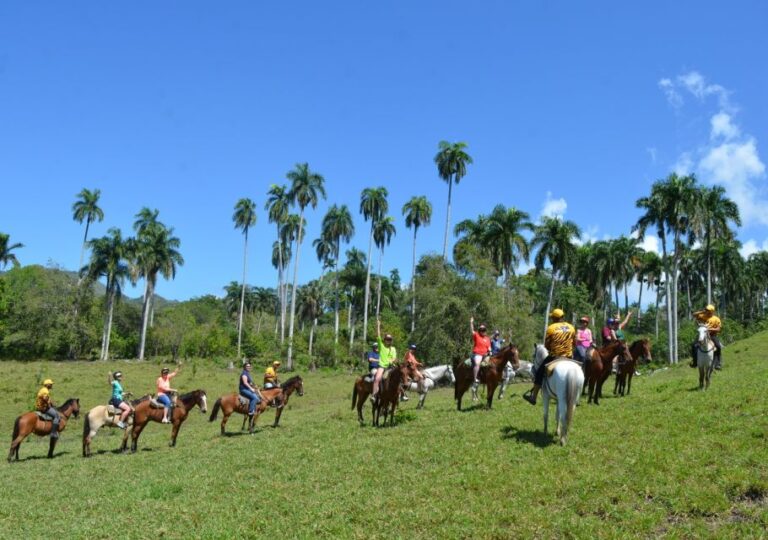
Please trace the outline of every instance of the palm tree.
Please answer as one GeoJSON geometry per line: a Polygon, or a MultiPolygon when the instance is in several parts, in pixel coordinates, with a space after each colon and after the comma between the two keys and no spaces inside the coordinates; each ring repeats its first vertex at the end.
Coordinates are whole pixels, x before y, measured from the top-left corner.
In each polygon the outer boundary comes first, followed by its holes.
{"type": "Polygon", "coordinates": [[[80,274],[92,282],[102,277],[106,278],[105,307],[105,319],[103,328],[100,360],[108,360],[114,306],[115,302],[120,298],[123,281],[129,276],[129,269],[126,260],[126,250],[131,243],[129,239],[123,240],[121,232],[118,228],[110,228],[106,236],[88,241],[91,248],[91,258],[88,265],[80,269],[80,274]]]}
{"type": "MultiPolygon", "coordinates": [[[[277,231],[277,242],[282,244],[281,229],[289,213],[291,201],[288,192],[288,188],[284,185],[271,184],[267,193],[268,197],[264,207],[268,212],[268,221],[275,224],[277,231]]],[[[288,259],[283,257],[286,248],[276,250],[278,257],[276,266],[278,271],[278,292],[280,307],[280,317],[281,345],[284,341],[285,335],[285,319],[286,309],[284,289],[284,274],[288,259]]]]}
{"type": "Polygon", "coordinates": [[[222,288],[225,290],[224,302],[225,310],[230,317],[234,318],[239,311],[239,308],[241,296],[241,284],[234,280],[222,288]]]}
{"type": "Polygon", "coordinates": [[[347,290],[348,312],[348,319],[347,323],[350,349],[354,341],[356,316],[355,315],[356,307],[359,303],[360,299],[359,292],[365,285],[365,270],[367,262],[365,253],[360,250],[353,247],[346,251],[346,261],[341,278],[345,285],[347,290]]]}
{"type": "MultiPolygon", "coordinates": [[[[327,240],[331,246],[331,258],[333,261],[335,274],[334,279],[334,341],[338,344],[339,326],[339,272],[338,267],[340,256],[340,245],[341,239],[348,243],[354,235],[354,226],[349,208],[345,205],[339,207],[335,204],[330,207],[322,221],[322,228],[321,237],[327,240]]],[[[317,256],[320,257],[319,251],[317,256]]]]}
{"type": "Polygon", "coordinates": [[[547,325],[547,315],[551,309],[554,287],[559,272],[567,268],[575,260],[577,252],[575,241],[579,239],[581,235],[580,229],[574,222],[552,217],[544,217],[539,225],[535,227],[533,237],[531,241],[531,247],[537,247],[538,251],[534,259],[534,263],[537,270],[541,270],[548,261],[551,266],[552,275],[545,317],[545,334],[547,325]]]}
{"type": "Polygon", "coordinates": [[[293,364],[292,360],[296,291],[296,285],[298,272],[305,207],[310,206],[316,208],[319,198],[325,199],[326,195],[324,184],[324,178],[319,174],[312,172],[307,163],[295,165],[294,170],[287,172],[287,178],[292,182],[289,197],[292,203],[298,204],[300,211],[299,228],[297,236],[297,245],[295,254],[293,283],[291,295],[291,312],[289,326],[289,340],[286,367],[290,371],[293,364]]]}
{"type": "Polygon", "coordinates": [[[443,257],[446,261],[448,237],[450,227],[452,188],[453,183],[458,184],[463,177],[466,176],[467,169],[467,165],[473,163],[472,158],[466,152],[467,144],[463,142],[451,143],[441,140],[438,146],[439,150],[435,156],[434,161],[437,167],[439,176],[448,184],[448,196],[446,222],[444,238],[443,257]]]}
{"type": "Polygon", "coordinates": [[[256,203],[249,198],[242,198],[236,203],[234,213],[232,218],[236,229],[242,229],[244,237],[243,274],[241,298],[238,321],[238,333],[237,358],[241,358],[241,348],[244,304],[245,302],[246,280],[247,257],[248,229],[256,224],[256,203]]]}
{"type": "Polygon", "coordinates": [[[507,209],[502,205],[497,205],[489,216],[485,225],[484,238],[485,247],[490,250],[492,259],[495,266],[504,276],[504,280],[507,288],[509,287],[509,280],[515,269],[521,262],[529,262],[529,245],[522,233],[524,231],[532,231],[534,228],[530,220],[529,214],[513,207],[507,209]]]}
{"type": "Polygon", "coordinates": [[[416,242],[418,230],[421,226],[426,226],[430,224],[432,213],[432,205],[425,196],[414,196],[402,207],[402,213],[405,217],[406,228],[412,228],[414,232],[413,241],[411,291],[412,298],[411,311],[411,333],[415,332],[416,302],[415,292],[416,262],[416,242]]]}
{"type": "Polygon", "coordinates": [[[323,309],[324,297],[325,297],[322,285],[319,281],[313,280],[306,285],[299,288],[298,295],[298,307],[300,320],[311,322],[308,349],[308,355],[312,358],[313,350],[314,337],[317,325],[317,320],[322,313],[323,309]]]}
{"type": "MultiPolygon", "coordinates": [[[[612,242],[616,251],[617,261],[617,273],[616,277],[617,291],[618,293],[618,286],[622,285],[624,289],[624,311],[628,312],[628,285],[634,278],[642,257],[643,250],[640,246],[640,242],[637,238],[622,236],[612,242]]],[[[617,296],[617,310],[619,305],[617,296]]]]}
{"type": "Polygon", "coordinates": [[[365,342],[367,338],[367,329],[368,309],[370,293],[370,282],[371,254],[375,225],[388,213],[388,201],[387,203],[388,190],[382,186],[377,188],[366,188],[361,192],[360,207],[360,211],[366,221],[370,220],[371,224],[367,259],[368,263],[366,275],[366,282],[364,294],[364,304],[363,341],[365,342]]]}
{"type": "Polygon", "coordinates": [[[378,277],[377,292],[376,319],[378,320],[380,315],[382,280],[381,274],[383,254],[385,245],[389,245],[392,237],[396,234],[396,228],[394,224],[394,218],[387,216],[377,221],[373,233],[375,245],[381,250],[379,254],[378,277]]]}
{"type": "Polygon", "coordinates": [[[19,266],[19,262],[15,254],[11,253],[12,250],[23,248],[24,244],[18,243],[10,244],[10,235],[4,233],[0,233],[0,268],[6,267],[8,264],[12,264],[15,268],[19,266]]]}
{"type": "Polygon", "coordinates": [[[90,223],[96,221],[101,222],[104,218],[104,214],[98,203],[100,196],[100,189],[89,190],[84,187],[77,196],[78,198],[72,206],[73,215],[73,219],[79,223],[86,222],[84,237],[81,250],[80,262],[78,268],[82,268],[90,223]]]}
{"type": "Polygon", "coordinates": [[[177,266],[184,265],[184,259],[178,250],[181,241],[173,235],[173,228],[168,228],[160,222],[155,222],[142,227],[141,218],[134,225],[138,233],[135,258],[140,274],[146,280],[146,295],[143,308],[141,333],[138,358],[143,361],[145,352],[146,336],[150,315],[150,311],[156,286],[158,273],[168,280],[175,277],[177,266]]]}

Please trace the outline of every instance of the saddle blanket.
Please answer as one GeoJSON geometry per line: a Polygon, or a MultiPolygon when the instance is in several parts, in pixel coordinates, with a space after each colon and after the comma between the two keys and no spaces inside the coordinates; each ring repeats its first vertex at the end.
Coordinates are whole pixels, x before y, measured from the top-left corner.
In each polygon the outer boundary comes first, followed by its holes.
{"type": "Polygon", "coordinates": [[[106,411],[108,415],[118,415],[122,413],[122,409],[116,408],[112,405],[107,405],[107,411],[106,411]]]}
{"type": "MultiPolygon", "coordinates": [[[[490,363],[487,359],[483,359],[480,364],[480,367],[487,367],[491,364],[490,363]]],[[[472,358],[468,358],[464,361],[464,365],[467,367],[472,367],[472,358]]]]}
{"type": "Polygon", "coordinates": [[[577,366],[581,366],[581,363],[575,360],[567,358],[562,357],[555,360],[549,363],[546,367],[546,376],[549,377],[552,375],[556,366],[561,363],[570,362],[576,364],[577,366]]]}
{"type": "MultiPolygon", "coordinates": [[[[375,371],[373,370],[363,377],[364,382],[373,383],[375,376],[375,371]]],[[[383,381],[387,380],[390,374],[394,368],[390,367],[385,369],[382,376],[383,381]]]]}

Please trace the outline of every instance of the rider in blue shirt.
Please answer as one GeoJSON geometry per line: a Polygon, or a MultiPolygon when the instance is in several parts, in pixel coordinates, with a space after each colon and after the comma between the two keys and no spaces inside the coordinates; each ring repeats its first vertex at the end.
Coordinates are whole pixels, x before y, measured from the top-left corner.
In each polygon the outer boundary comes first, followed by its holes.
{"type": "Polygon", "coordinates": [[[491,354],[495,356],[500,352],[503,347],[503,344],[505,340],[500,337],[500,331],[495,329],[493,336],[491,340],[491,354]]]}
{"type": "Polygon", "coordinates": [[[258,390],[254,384],[251,375],[251,362],[246,362],[243,367],[244,367],[239,380],[239,394],[248,399],[249,399],[249,409],[248,416],[254,416],[256,406],[262,401],[258,390]]]}

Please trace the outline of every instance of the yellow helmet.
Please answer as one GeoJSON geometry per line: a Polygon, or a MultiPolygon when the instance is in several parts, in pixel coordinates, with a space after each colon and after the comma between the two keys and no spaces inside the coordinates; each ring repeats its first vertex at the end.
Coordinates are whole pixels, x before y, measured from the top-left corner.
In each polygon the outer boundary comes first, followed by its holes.
{"type": "Polygon", "coordinates": [[[564,316],[564,312],[563,310],[559,308],[555,308],[549,314],[550,318],[563,318],[564,316]]]}
{"type": "Polygon", "coordinates": [[[272,365],[276,367],[277,367],[281,365],[281,362],[277,361],[273,361],[272,365]]]}
{"type": "Polygon", "coordinates": [[[705,307],[705,311],[710,312],[715,312],[715,306],[711,304],[709,304],[705,307]]]}
{"type": "Polygon", "coordinates": [[[47,379],[43,381],[43,385],[45,386],[52,385],[54,384],[53,380],[49,379],[47,379]]]}

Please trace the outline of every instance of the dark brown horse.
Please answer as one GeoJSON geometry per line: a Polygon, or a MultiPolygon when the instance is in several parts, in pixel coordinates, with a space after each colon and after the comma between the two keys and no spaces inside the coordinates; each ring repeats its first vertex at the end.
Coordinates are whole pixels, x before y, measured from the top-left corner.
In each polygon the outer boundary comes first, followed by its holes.
{"type": "Polygon", "coordinates": [[[381,381],[379,393],[374,405],[374,418],[373,425],[379,426],[380,415],[383,411],[384,417],[383,426],[386,427],[388,415],[389,416],[390,426],[394,426],[394,418],[397,406],[399,402],[402,391],[402,386],[408,382],[408,372],[415,368],[406,364],[390,371],[387,378],[381,381]]]}
{"type": "MultiPolygon", "coordinates": [[[[36,412],[32,411],[21,415],[15,420],[11,445],[8,457],[8,461],[19,460],[19,448],[24,439],[31,433],[40,436],[45,436],[51,433],[52,425],[52,421],[45,421],[40,419],[36,412]]],[[[58,431],[60,434],[66,428],[67,422],[70,416],[77,418],[80,410],[79,398],[70,398],[61,406],[56,408],[60,415],[60,419],[58,431]]],[[[51,438],[47,457],[52,458],[53,454],[58,438],[51,438]]]]}
{"type": "MultiPolygon", "coordinates": [[[[289,398],[295,390],[299,396],[304,396],[303,381],[300,376],[296,375],[280,385],[283,392],[282,395],[282,407],[276,407],[275,419],[272,427],[277,428],[283,411],[284,410],[289,398]]],[[[243,417],[243,424],[241,430],[245,430],[248,419],[247,414],[243,417]]]]}
{"type": "MultiPolygon", "coordinates": [[[[226,434],[225,427],[229,417],[236,412],[248,416],[249,407],[247,402],[242,401],[239,394],[235,393],[231,393],[223,396],[217,399],[214,406],[208,421],[213,422],[217,417],[220,409],[223,414],[221,425],[221,436],[226,434]]],[[[270,404],[279,402],[282,398],[283,390],[279,387],[268,389],[261,389],[260,392],[263,399],[256,407],[254,416],[250,418],[249,433],[253,433],[257,419],[261,413],[263,413],[270,404]]]]}
{"type": "MultiPolygon", "coordinates": [[[[352,401],[352,409],[357,408],[358,414],[358,418],[360,425],[364,424],[364,420],[362,410],[368,398],[372,393],[373,385],[372,381],[367,381],[365,375],[357,378],[353,386],[352,401]]],[[[413,377],[413,367],[408,364],[401,365],[395,362],[391,367],[403,371],[403,384],[408,384],[413,377]]],[[[376,407],[374,403],[372,406],[373,421],[375,421],[376,407]]]]}
{"type": "Polygon", "coordinates": [[[634,375],[638,361],[643,359],[645,363],[652,361],[651,348],[649,339],[640,339],[632,343],[629,347],[629,351],[631,359],[630,361],[620,362],[617,369],[614,391],[614,395],[624,396],[626,387],[626,395],[629,395],[631,387],[631,381],[634,375]]]}
{"type": "MultiPolygon", "coordinates": [[[[514,369],[520,368],[519,359],[519,352],[516,345],[510,344],[499,351],[496,355],[489,358],[487,366],[481,367],[478,376],[479,381],[487,386],[487,408],[491,409],[495,391],[503,377],[504,369],[507,363],[511,363],[514,369]]],[[[473,371],[471,365],[467,365],[465,361],[461,361],[453,367],[455,376],[455,387],[454,396],[457,403],[457,410],[461,410],[462,398],[464,394],[473,384],[473,371]]]]}
{"type": "Polygon", "coordinates": [[[591,350],[590,360],[585,367],[585,377],[588,387],[588,403],[594,403],[599,406],[599,399],[602,398],[602,388],[604,383],[611,374],[613,357],[619,356],[626,363],[631,356],[625,342],[621,341],[616,341],[601,348],[591,350]]]}
{"type": "MultiPolygon", "coordinates": [[[[131,452],[136,452],[138,439],[141,433],[150,420],[161,424],[164,416],[163,408],[156,408],[152,407],[148,396],[132,402],[134,413],[133,430],[129,433],[127,429],[123,439],[122,450],[126,450],[128,435],[132,438],[131,447],[131,452]]],[[[171,422],[172,426],[171,438],[169,446],[175,447],[178,433],[182,424],[187,418],[191,410],[197,405],[204,414],[207,410],[207,397],[204,390],[200,389],[179,396],[174,400],[175,404],[172,410],[171,422]]]]}

